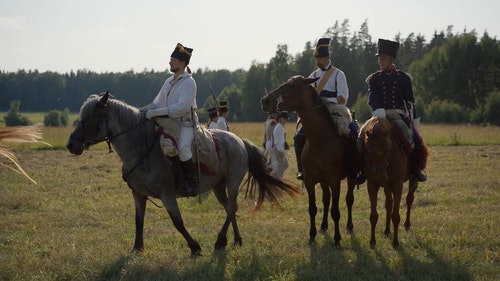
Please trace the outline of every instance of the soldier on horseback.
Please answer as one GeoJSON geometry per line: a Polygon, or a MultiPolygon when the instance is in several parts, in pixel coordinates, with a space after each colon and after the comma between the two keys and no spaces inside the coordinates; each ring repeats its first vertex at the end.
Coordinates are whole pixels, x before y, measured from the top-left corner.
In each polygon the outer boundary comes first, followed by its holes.
{"type": "MultiPolygon", "coordinates": [[[[357,124],[352,118],[347,108],[342,109],[341,107],[346,105],[349,95],[346,77],[343,71],[333,66],[330,57],[329,48],[330,38],[320,38],[317,43],[316,49],[314,55],[315,61],[318,68],[310,74],[309,78],[319,78],[313,85],[320,97],[322,102],[337,121],[344,124],[344,132],[347,137],[346,154],[347,154],[346,161],[349,177],[355,179],[360,184],[365,181],[360,175],[361,168],[356,149],[356,145],[359,128],[357,124]]],[[[295,148],[296,150],[298,170],[297,179],[303,180],[302,170],[300,163],[300,157],[305,141],[305,134],[298,130],[294,137],[295,148]]],[[[297,128],[302,127],[298,124],[297,128]]]]}
{"type": "MultiPolygon", "coordinates": [[[[197,173],[192,158],[192,142],[194,138],[194,132],[193,127],[197,120],[197,115],[192,109],[196,108],[196,94],[197,90],[196,83],[192,76],[191,71],[188,65],[190,60],[193,49],[186,47],[178,43],[171,55],[169,64],[171,69],[169,70],[175,74],[167,78],[153,102],[141,108],[146,111],[146,117],[153,120],[161,125],[161,121],[173,121],[177,125],[178,137],[176,140],[177,144],[174,155],[178,155],[180,162],[181,169],[185,176],[185,184],[180,192],[180,196],[195,196],[198,190],[197,173]]],[[[168,139],[162,138],[162,149],[163,147],[163,142],[168,142],[168,139]]]]}
{"type": "Polygon", "coordinates": [[[383,39],[379,39],[377,56],[380,70],[370,75],[366,80],[369,94],[368,101],[373,110],[372,115],[381,118],[387,118],[396,125],[400,129],[406,143],[403,144],[410,154],[411,170],[414,177],[420,182],[426,181],[427,177],[421,168],[420,154],[423,150],[423,141],[418,131],[418,119],[414,108],[415,100],[412,88],[412,79],[410,75],[396,68],[394,63],[400,43],[383,39]]]}

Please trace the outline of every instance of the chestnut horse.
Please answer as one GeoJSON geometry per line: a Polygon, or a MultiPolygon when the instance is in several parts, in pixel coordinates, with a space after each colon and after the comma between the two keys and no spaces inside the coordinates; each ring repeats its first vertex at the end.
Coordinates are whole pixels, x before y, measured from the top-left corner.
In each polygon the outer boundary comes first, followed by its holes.
{"type": "MultiPolygon", "coordinates": [[[[340,246],[341,235],[339,229],[340,212],[339,207],[339,201],[341,182],[348,175],[345,164],[345,143],[331,119],[327,107],[321,104],[321,100],[311,84],[319,78],[305,78],[301,76],[294,76],[261,99],[262,109],[267,112],[284,111],[296,111],[300,116],[306,137],[306,142],[301,157],[304,176],[304,183],[308,194],[309,202],[310,228],[310,242],[314,241],[317,233],[315,223],[317,209],[315,195],[315,184],[320,183],[322,189],[324,210],[321,231],[326,231],[328,227],[328,214],[331,196],[332,202],[331,215],[335,225],[334,236],[335,245],[340,246]]],[[[355,185],[354,180],[348,179],[348,188],[346,198],[348,213],[347,228],[349,233],[353,231],[352,214],[352,208],[354,200],[353,192],[355,185]]]]}
{"type": "MultiPolygon", "coordinates": [[[[364,158],[364,169],[366,174],[371,210],[370,216],[371,232],[370,244],[372,248],[376,245],[375,230],[378,219],[377,206],[377,195],[380,188],[384,186],[386,215],[386,224],[384,233],[387,238],[391,233],[391,218],[394,230],[393,241],[392,243],[394,248],[399,248],[398,233],[398,229],[400,221],[400,216],[399,211],[403,188],[403,184],[409,180],[409,190],[406,199],[407,211],[404,226],[407,231],[410,227],[410,215],[411,209],[414,199],[414,193],[418,186],[418,182],[410,174],[408,157],[401,143],[401,133],[397,126],[393,125],[388,119],[373,117],[362,126],[358,150],[364,158]]],[[[424,153],[426,158],[427,153],[427,149],[424,145],[424,153]]]]}

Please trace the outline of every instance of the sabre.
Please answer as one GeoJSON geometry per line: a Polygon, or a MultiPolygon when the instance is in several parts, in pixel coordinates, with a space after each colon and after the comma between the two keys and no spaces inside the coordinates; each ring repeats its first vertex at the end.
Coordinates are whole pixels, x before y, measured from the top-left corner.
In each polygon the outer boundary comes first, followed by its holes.
{"type": "Polygon", "coordinates": [[[197,123],[195,117],[195,108],[191,106],[191,116],[193,129],[195,145],[196,149],[197,167],[197,186],[198,192],[199,204],[201,204],[201,200],[200,183],[200,175],[201,171],[199,155],[199,150],[197,132],[197,123]]]}

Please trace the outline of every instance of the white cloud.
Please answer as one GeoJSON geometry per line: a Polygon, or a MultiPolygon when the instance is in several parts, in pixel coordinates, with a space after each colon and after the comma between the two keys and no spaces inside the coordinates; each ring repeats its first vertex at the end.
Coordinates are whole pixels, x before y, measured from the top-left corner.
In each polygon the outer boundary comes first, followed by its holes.
{"type": "Polygon", "coordinates": [[[0,27],[5,27],[10,29],[14,29],[21,30],[25,28],[25,24],[27,23],[27,19],[24,17],[10,17],[0,16],[0,27]]]}

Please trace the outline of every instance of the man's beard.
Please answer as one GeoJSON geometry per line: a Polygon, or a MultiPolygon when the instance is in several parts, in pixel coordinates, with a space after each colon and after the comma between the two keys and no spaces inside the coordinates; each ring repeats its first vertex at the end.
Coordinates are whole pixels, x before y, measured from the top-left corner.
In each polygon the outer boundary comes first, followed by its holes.
{"type": "Polygon", "coordinates": [[[177,68],[171,67],[170,70],[172,73],[175,73],[179,71],[179,68],[177,68]]]}

